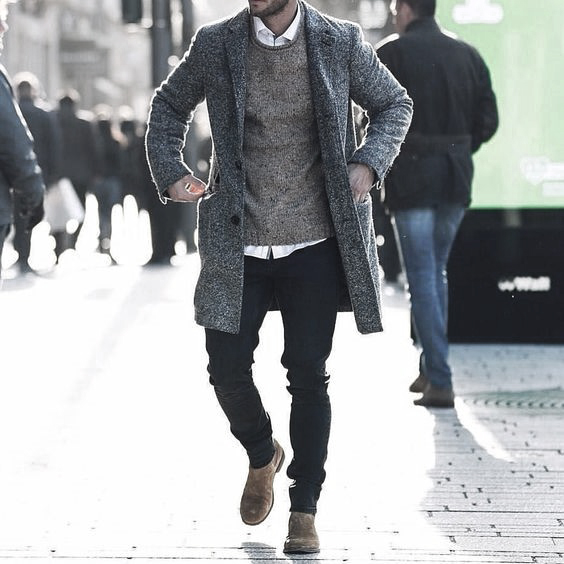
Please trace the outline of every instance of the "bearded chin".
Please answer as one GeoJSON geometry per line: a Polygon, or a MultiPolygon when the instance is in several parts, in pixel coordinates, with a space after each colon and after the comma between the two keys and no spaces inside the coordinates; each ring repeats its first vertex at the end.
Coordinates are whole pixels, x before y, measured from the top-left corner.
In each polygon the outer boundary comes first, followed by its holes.
{"type": "Polygon", "coordinates": [[[281,12],[288,4],[289,0],[279,0],[267,8],[261,11],[255,12],[251,12],[253,16],[256,16],[261,18],[273,16],[281,12]]]}

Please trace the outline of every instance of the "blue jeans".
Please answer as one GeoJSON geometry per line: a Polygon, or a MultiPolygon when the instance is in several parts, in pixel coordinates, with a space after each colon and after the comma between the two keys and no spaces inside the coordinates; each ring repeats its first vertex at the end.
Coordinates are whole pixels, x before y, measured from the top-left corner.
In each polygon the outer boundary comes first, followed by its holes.
{"type": "Polygon", "coordinates": [[[465,212],[462,205],[445,204],[434,208],[418,208],[395,211],[393,215],[395,230],[408,282],[413,320],[417,337],[422,347],[422,360],[421,367],[431,384],[435,387],[445,389],[452,389],[452,375],[448,360],[448,340],[447,333],[448,297],[447,262],[456,234],[465,212]]]}
{"type": "Polygon", "coordinates": [[[327,390],[329,378],[324,367],[331,351],[339,299],[341,276],[341,262],[335,239],[331,238],[321,243],[295,251],[286,257],[277,259],[262,259],[245,256],[244,285],[240,330],[236,335],[206,328],[206,346],[209,357],[208,372],[218,400],[229,421],[231,431],[246,450],[252,467],[258,468],[268,464],[274,453],[270,418],[264,408],[252,375],[253,353],[259,342],[259,331],[266,314],[274,302],[280,307],[284,329],[284,351],[280,362],[287,370],[288,390],[292,398],[290,418],[290,438],[293,451],[293,458],[287,470],[288,477],[293,480],[290,490],[291,510],[314,514],[325,475],[324,465],[326,460],[331,418],[331,406],[327,390]]]}

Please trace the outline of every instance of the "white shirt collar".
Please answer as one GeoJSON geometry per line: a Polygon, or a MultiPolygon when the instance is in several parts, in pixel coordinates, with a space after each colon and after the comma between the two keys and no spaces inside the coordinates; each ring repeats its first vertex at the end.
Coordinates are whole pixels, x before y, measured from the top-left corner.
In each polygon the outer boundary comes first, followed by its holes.
{"type": "Polygon", "coordinates": [[[268,44],[272,45],[276,44],[281,44],[293,41],[298,33],[300,23],[301,9],[298,2],[297,12],[292,22],[283,34],[275,38],[275,37],[271,30],[267,28],[263,22],[259,17],[253,16],[254,29],[256,38],[263,43],[262,38],[269,37],[268,44]],[[278,43],[281,38],[282,42],[278,43]]]}

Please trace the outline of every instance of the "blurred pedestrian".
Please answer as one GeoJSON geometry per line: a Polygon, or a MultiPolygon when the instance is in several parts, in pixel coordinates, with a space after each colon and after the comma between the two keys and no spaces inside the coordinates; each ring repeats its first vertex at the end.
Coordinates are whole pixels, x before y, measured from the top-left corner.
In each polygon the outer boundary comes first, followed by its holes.
{"type": "MultiPolygon", "coordinates": [[[[14,78],[19,106],[33,137],[35,153],[43,174],[43,178],[47,188],[59,179],[61,152],[61,134],[59,125],[55,115],[50,108],[40,97],[41,86],[39,80],[34,74],[27,72],[17,73],[14,78]]],[[[18,254],[17,265],[21,273],[32,272],[28,261],[31,247],[31,233],[25,229],[24,221],[16,208],[14,216],[14,247],[18,254]]]]}
{"type": "Polygon", "coordinates": [[[146,129],[146,123],[142,128],[143,136],[142,151],[136,152],[137,169],[140,174],[140,188],[138,196],[138,207],[147,211],[150,223],[152,254],[147,264],[151,266],[171,266],[171,260],[175,253],[175,247],[178,240],[179,227],[181,216],[180,204],[172,201],[164,207],[158,199],[154,197],[154,185],[147,159],[144,140],[146,129]]]}
{"type": "Polygon", "coordinates": [[[272,436],[271,422],[252,379],[253,355],[265,315],[273,303],[280,309],[284,326],[284,364],[291,394],[290,434],[293,456],[287,471],[290,480],[290,520],[284,550],[288,553],[312,553],[320,550],[314,520],[324,478],[331,414],[326,367],[341,297],[350,299],[359,331],[366,333],[381,331],[378,263],[372,223],[370,189],[383,179],[402,142],[411,117],[411,102],[405,91],[378,60],[357,25],[328,17],[301,0],[249,0],[249,7],[228,20],[201,28],[194,38],[190,50],[153,97],[147,137],[148,156],[160,199],[181,202],[198,202],[198,247],[202,263],[195,298],[196,322],[205,327],[210,382],[236,436],[249,456],[249,471],[240,506],[241,519],[248,525],[260,524],[268,515],[273,505],[273,479],[285,460],[282,447],[272,436]],[[184,163],[181,148],[193,110],[206,98],[214,147],[208,187],[184,163]],[[361,145],[356,145],[351,99],[365,108],[371,122],[361,145]]]}
{"type": "MultiPolygon", "coordinates": [[[[33,150],[33,139],[17,104],[6,70],[0,64],[0,266],[3,245],[10,228],[14,203],[22,220],[22,226],[28,232],[43,219],[43,206],[44,184],[40,168],[33,150]]],[[[0,0],[0,55],[3,48],[3,37],[7,30],[8,5],[6,0],[0,0]]]]}
{"type": "Polygon", "coordinates": [[[144,134],[141,124],[135,119],[132,108],[127,107],[120,108],[119,123],[119,127],[122,138],[122,153],[121,176],[122,192],[124,196],[129,195],[133,196],[136,200],[138,209],[147,209],[146,201],[149,196],[143,188],[143,173],[140,166],[141,159],[145,159],[144,140],[144,134]]]}
{"type": "Polygon", "coordinates": [[[145,152],[140,156],[139,165],[143,175],[143,185],[152,197],[148,197],[144,200],[150,221],[152,252],[148,265],[163,266],[170,266],[172,257],[175,255],[175,246],[178,240],[178,234],[181,215],[180,210],[180,204],[171,201],[164,207],[159,199],[154,197],[154,185],[145,152]]]}
{"type": "MultiPolygon", "coordinates": [[[[80,95],[72,89],[64,93],[59,100],[58,116],[62,137],[62,147],[61,176],[68,178],[71,182],[84,208],[86,204],[86,193],[92,191],[93,185],[99,175],[100,165],[100,159],[91,115],[79,110],[80,95]]],[[[71,234],[64,232],[54,233],[56,243],[55,252],[57,259],[64,250],[74,247],[83,223],[79,223],[78,228],[71,234]]]]}
{"type": "Polygon", "coordinates": [[[471,184],[473,173],[472,153],[493,136],[498,126],[497,106],[487,66],[476,49],[440,29],[435,19],[436,0],[397,0],[391,4],[399,33],[386,39],[376,48],[380,58],[412,97],[414,105],[413,121],[400,154],[385,182],[385,204],[391,210],[409,287],[413,320],[417,337],[422,349],[419,377],[410,385],[410,391],[424,393],[414,404],[431,407],[453,407],[454,399],[451,369],[448,362],[447,314],[448,310],[447,261],[456,234],[471,199],[471,184]]]}
{"type": "Polygon", "coordinates": [[[113,206],[120,203],[123,197],[121,180],[125,145],[125,141],[122,134],[112,121],[112,109],[104,105],[95,109],[96,118],[94,124],[96,131],[96,140],[98,144],[99,165],[98,176],[92,187],[92,191],[97,200],[98,206],[99,228],[99,249],[102,253],[110,254],[111,232],[111,215],[113,206]]]}

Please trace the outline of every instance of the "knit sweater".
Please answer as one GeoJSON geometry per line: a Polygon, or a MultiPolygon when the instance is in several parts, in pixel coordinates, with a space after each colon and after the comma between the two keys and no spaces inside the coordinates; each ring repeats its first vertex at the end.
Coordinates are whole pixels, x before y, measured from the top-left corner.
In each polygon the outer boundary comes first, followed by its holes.
{"type": "Polygon", "coordinates": [[[310,87],[303,21],[294,41],[280,47],[270,47],[260,44],[251,33],[247,64],[248,73],[244,141],[244,153],[246,165],[245,224],[244,240],[246,245],[286,245],[321,239],[335,235],[325,190],[318,133],[310,87]]]}

